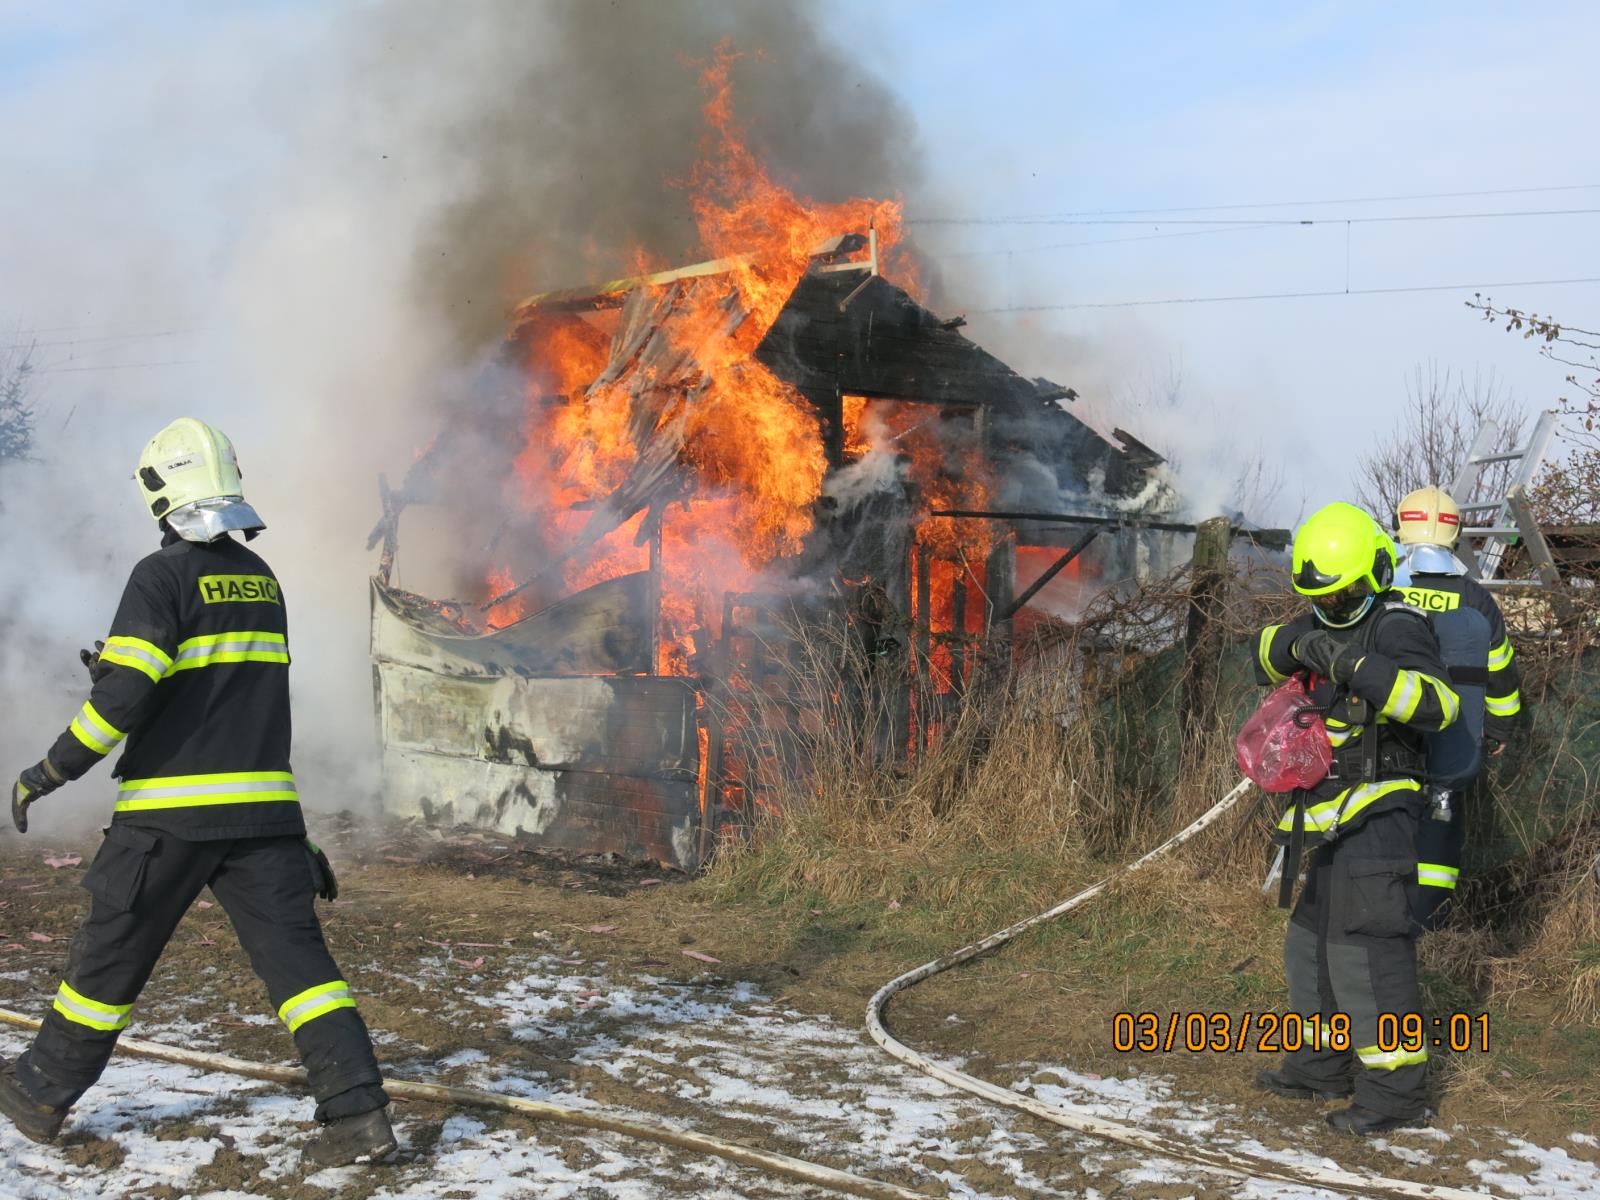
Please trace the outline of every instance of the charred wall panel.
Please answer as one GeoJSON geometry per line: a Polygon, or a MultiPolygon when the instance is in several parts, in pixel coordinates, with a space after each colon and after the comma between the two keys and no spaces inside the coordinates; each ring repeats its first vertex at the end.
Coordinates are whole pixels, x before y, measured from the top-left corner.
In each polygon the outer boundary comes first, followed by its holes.
{"type": "Polygon", "coordinates": [[[700,811],[696,694],[689,680],[632,674],[535,675],[532,665],[613,662],[637,653],[612,653],[628,624],[642,575],[604,583],[500,632],[473,638],[456,633],[447,621],[421,619],[402,594],[374,584],[372,638],[386,808],[401,815],[421,815],[438,824],[462,822],[524,835],[547,846],[658,859],[691,871],[698,866],[700,811]]]}
{"type": "Polygon", "coordinates": [[[651,636],[653,615],[648,574],[640,572],[615,578],[578,593],[501,630],[476,636],[462,631],[437,612],[437,605],[373,579],[373,651],[376,659],[403,662],[451,675],[494,676],[503,674],[574,675],[646,673],[651,670],[651,636]]]}
{"type": "Polygon", "coordinates": [[[382,733],[386,745],[520,766],[680,779],[695,776],[694,696],[688,681],[668,678],[615,678],[551,679],[511,677],[488,679],[445,678],[428,671],[393,663],[380,663],[382,733]]]}
{"type": "Polygon", "coordinates": [[[442,826],[463,823],[529,838],[537,844],[583,852],[617,852],[632,859],[653,858],[691,872],[699,866],[699,809],[697,781],[677,782],[571,771],[548,771],[391,748],[384,755],[384,782],[388,809],[398,815],[417,815],[442,826]]]}

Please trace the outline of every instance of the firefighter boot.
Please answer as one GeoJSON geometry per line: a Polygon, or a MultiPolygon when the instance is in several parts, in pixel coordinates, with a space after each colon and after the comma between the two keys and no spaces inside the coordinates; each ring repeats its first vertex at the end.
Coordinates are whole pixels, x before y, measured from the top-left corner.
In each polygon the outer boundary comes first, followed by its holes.
{"type": "Polygon", "coordinates": [[[15,1061],[0,1065],[0,1113],[9,1118],[22,1134],[37,1143],[49,1143],[58,1135],[68,1111],[40,1104],[32,1098],[17,1078],[15,1061]]]}
{"type": "Polygon", "coordinates": [[[1255,1077],[1255,1086],[1259,1089],[1292,1099],[1315,1099],[1323,1101],[1338,1100],[1351,1094],[1351,1088],[1347,1086],[1342,1090],[1329,1090],[1315,1089],[1297,1082],[1279,1068],[1261,1070],[1255,1077]]]}
{"type": "Polygon", "coordinates": [[[350,1165],[362,1160],[379,1161],[397,1149],[397,1140],[383,1107],[363,1113],[336,1119],[322,1126],[309,1140],[302,1152],[301,1160],[304,1167],[313,1171],[331,1167],[350,1165]]]}
{"type": "Polygon", "coordinates": [[[1325,1119],[1334,1130],[1366,1136],[1389,1131],[1397,1128],[1424,1127],[1428,1124],[1427,1115],[1416,1117],[1401,1117],[1389,1116],[1355,1103],[1347,1108],[1329,1113],[1325,1119]]]}

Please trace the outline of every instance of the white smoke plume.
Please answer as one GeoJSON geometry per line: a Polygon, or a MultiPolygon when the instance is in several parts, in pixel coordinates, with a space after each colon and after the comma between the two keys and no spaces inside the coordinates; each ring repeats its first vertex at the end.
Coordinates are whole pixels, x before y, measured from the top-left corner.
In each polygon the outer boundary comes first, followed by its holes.
{"type": "MultiPolygon", "coordinates": [[[[365,537],[378,516],[377,473],[396,481],[450,415],[498,390],[491,367],[509,306],[528,292],[610,278],[640,261],[686,262],[698,251],[685,181],[704,136],[698,68],[725,38],[740,56],[731,73],[737,112],[776,180],[819,200],[900,195],[914,212],[925,189],[917,129],[870,64],[848,47],[838,8],[776,0],[729,5],[705,0],[484,0],[467,6],[403,0],[381,6],[218,7],[160,18],[142,7],[88,3],[43,10],[0,3],[0,27],[39,49],[0,81],[0,326],[37,345],[38,462],[0,465],[0,679],[7,708],[0,730],[0,769],[6,777],[37,759],[76,709],[86,685],[75,651],[105,633],[129,568],[157,542],[130,475],[139,450],[155,430],[181,414],[220,425],[239,446],[248,496],[271,526],[256,545],[282,577],[290,612],[299,779],[312,808],[367,807],[376,788],[365,537]]],[[[1025,372],[1048,374],[1092,396],[1128,359],[1035,327],[1002,345],[980,324],[976,337],[1025,372]]],[[[104,770],[48,801],[57,819],[103,820],[110,791],[104,770]]],[[[873,492],[903,468],[885,453],[834,482],[835,499],[873,492]]],[[[960,311],[965,266],[932,289],[934,307],[960,311]]],[[[402,566],[409,570],[407,533],[424,546],[430,514],[413,510],[402,533],[402,566]]]]}
{"type": "MultiPolygon", "coordinates": [[[[270,524],[256,545],[283,579],[291,622],[298,778],[311,808],[366,807],[375,787],[365,536],[378,516],[377,472],[399,477],[451,408],[476,388],[511,301],[528,291],[603,278],[632,266],[639,251],[677,261],[693,248],[693,228],[683,187],[703,130],[695,67],[725,38],[741,53],[733,82],[756,147],[783,181],[819,199],[912,190],[917,182],[915,132],[888,92],[826,33],[815,4],[488,2],[461,6],[406,0],[379,8],[230,9],[156,20],[143,10],[90,4],[42,14],[0,5],[0,23],[41,47],[25,70],[0,83],[0,227],[0,323],[37,347],[38,462],[0,465],[0,688],[0,767],[8,779],[43,753],[87,690],[75,651],[105,633],[129,568],[158,543],[130,477],[143,442],[174,416],[194,415],[224,428],[239,448],[248,497],[270,524]]],[[[104,821],[110,793],[105,769],[51,798],[40,831],[104,821]]]]}

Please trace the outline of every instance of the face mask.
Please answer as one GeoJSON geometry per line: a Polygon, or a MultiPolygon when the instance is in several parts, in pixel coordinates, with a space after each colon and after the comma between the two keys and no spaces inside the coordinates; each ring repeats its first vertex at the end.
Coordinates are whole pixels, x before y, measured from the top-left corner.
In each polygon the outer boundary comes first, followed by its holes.
{"type": "Polygon", "coordinates": [[[1361,579],[1335,592],[1315,597],[1312,602],[1315,614],[1322,623],[1333,628],[1346,628],[1360,621],[1372,607],[1376,596],[1367,580],[1361,579]]]}

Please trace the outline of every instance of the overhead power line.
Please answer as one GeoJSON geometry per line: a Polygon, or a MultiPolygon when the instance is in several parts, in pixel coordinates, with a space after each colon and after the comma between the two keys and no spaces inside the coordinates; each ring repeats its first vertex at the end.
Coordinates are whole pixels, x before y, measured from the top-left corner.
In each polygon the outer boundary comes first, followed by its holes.
{"type": "MultiPolygon", "coordinates": [[[[137,330],[147,328],[149,324],[160,319],[146,316],[142,321],[110,321],[90,322],[52,326],[29,326],[25,330],[19,321],[8,332],[20,337],[26,331],[27,335],[96,330],[106,331],[125,328],[130,324],[134,324],[137,330]]],[[[207,326],[192,326],[182,319],[175,318],[163,323],[172,327],[189,329],[208,328],[207,326]]]]}
{"type": "Polygon", "coordinates": [[[118,341],[134,341],[166,337],[181,336],[202,330],[197,329],[175,329],[137,333],[68,339],[55,341],[20,341],[10,345],[0,346],[0,351],[18,351],[118,341]]]}
{"type": "Polygon", "coordinates": [[[1167,298],[1120,301],[1083,302],[967,309],[968,315],[991,314],[1013,314],[1052,311],[1123,308],[1150,306],[1343,297],[1493,288],[1551,286],[1600,283],[1600,276],[1577,278],[1404,286],[1375,288],[1362,288],[1235,295],[1167,298]]]}
{"type": "Polygon", "coordinates": [[[949,252],[939,252],[932,256],[939,261],[1016,254],[1028,254],[1070,248],[1088,247],[1180,238],[1188,238],[1241,233],[1284,228],[1274,223],[1255,223],[1241,225],[1166,233],[1144,234],[1122,237],[1051,243],[1019,247],[995,247],[977,250],[949,252]]]}
{"type": "MultiPolygon", "coordinates": [[[[1145,208],[1089,210],[994,219],[1002,223],[1052,218],[1131,216],[1170,213],[1192,213],[1292,207],[1317,207],[1335,204],[1359,204],[1436,199],[1477,198],[1493,196],[1535,194],[1589,190],[1600,190],[1599,184],[1406,194],[1345,198],[1275,202],[1261,202],[1145,208]]],[[[961,222],[968,218],[912,218],[907,219],[908,224],[933,224],[961,222]]]]}
{"type": "Polygon", "coordinates": [[[35,369],[32,373],[36,375],[73,372],[138,369],[207,363],[212,360],[200,359],[189,360],[169,360],[150,362],[110,364],[60,366],[49,366],[35,369]]]}
{"type": "Polygon", "coordinates": [[[906,223],[960,226],[1004,226],[1027,225],[1052,226],[1138,225],[1186,225],[1221,226],[1263,225],[1298,226],[1469,220],[1600,214],[1600,207],[1556,210],[1522,210],[1466,213],[1398,214],[1374,216],[1343,216],[1308,218],[1255,218],[1230,220],[1218,218],[1147,219],[1086,217],[1005,217],[924,218],[906,223]]]}

